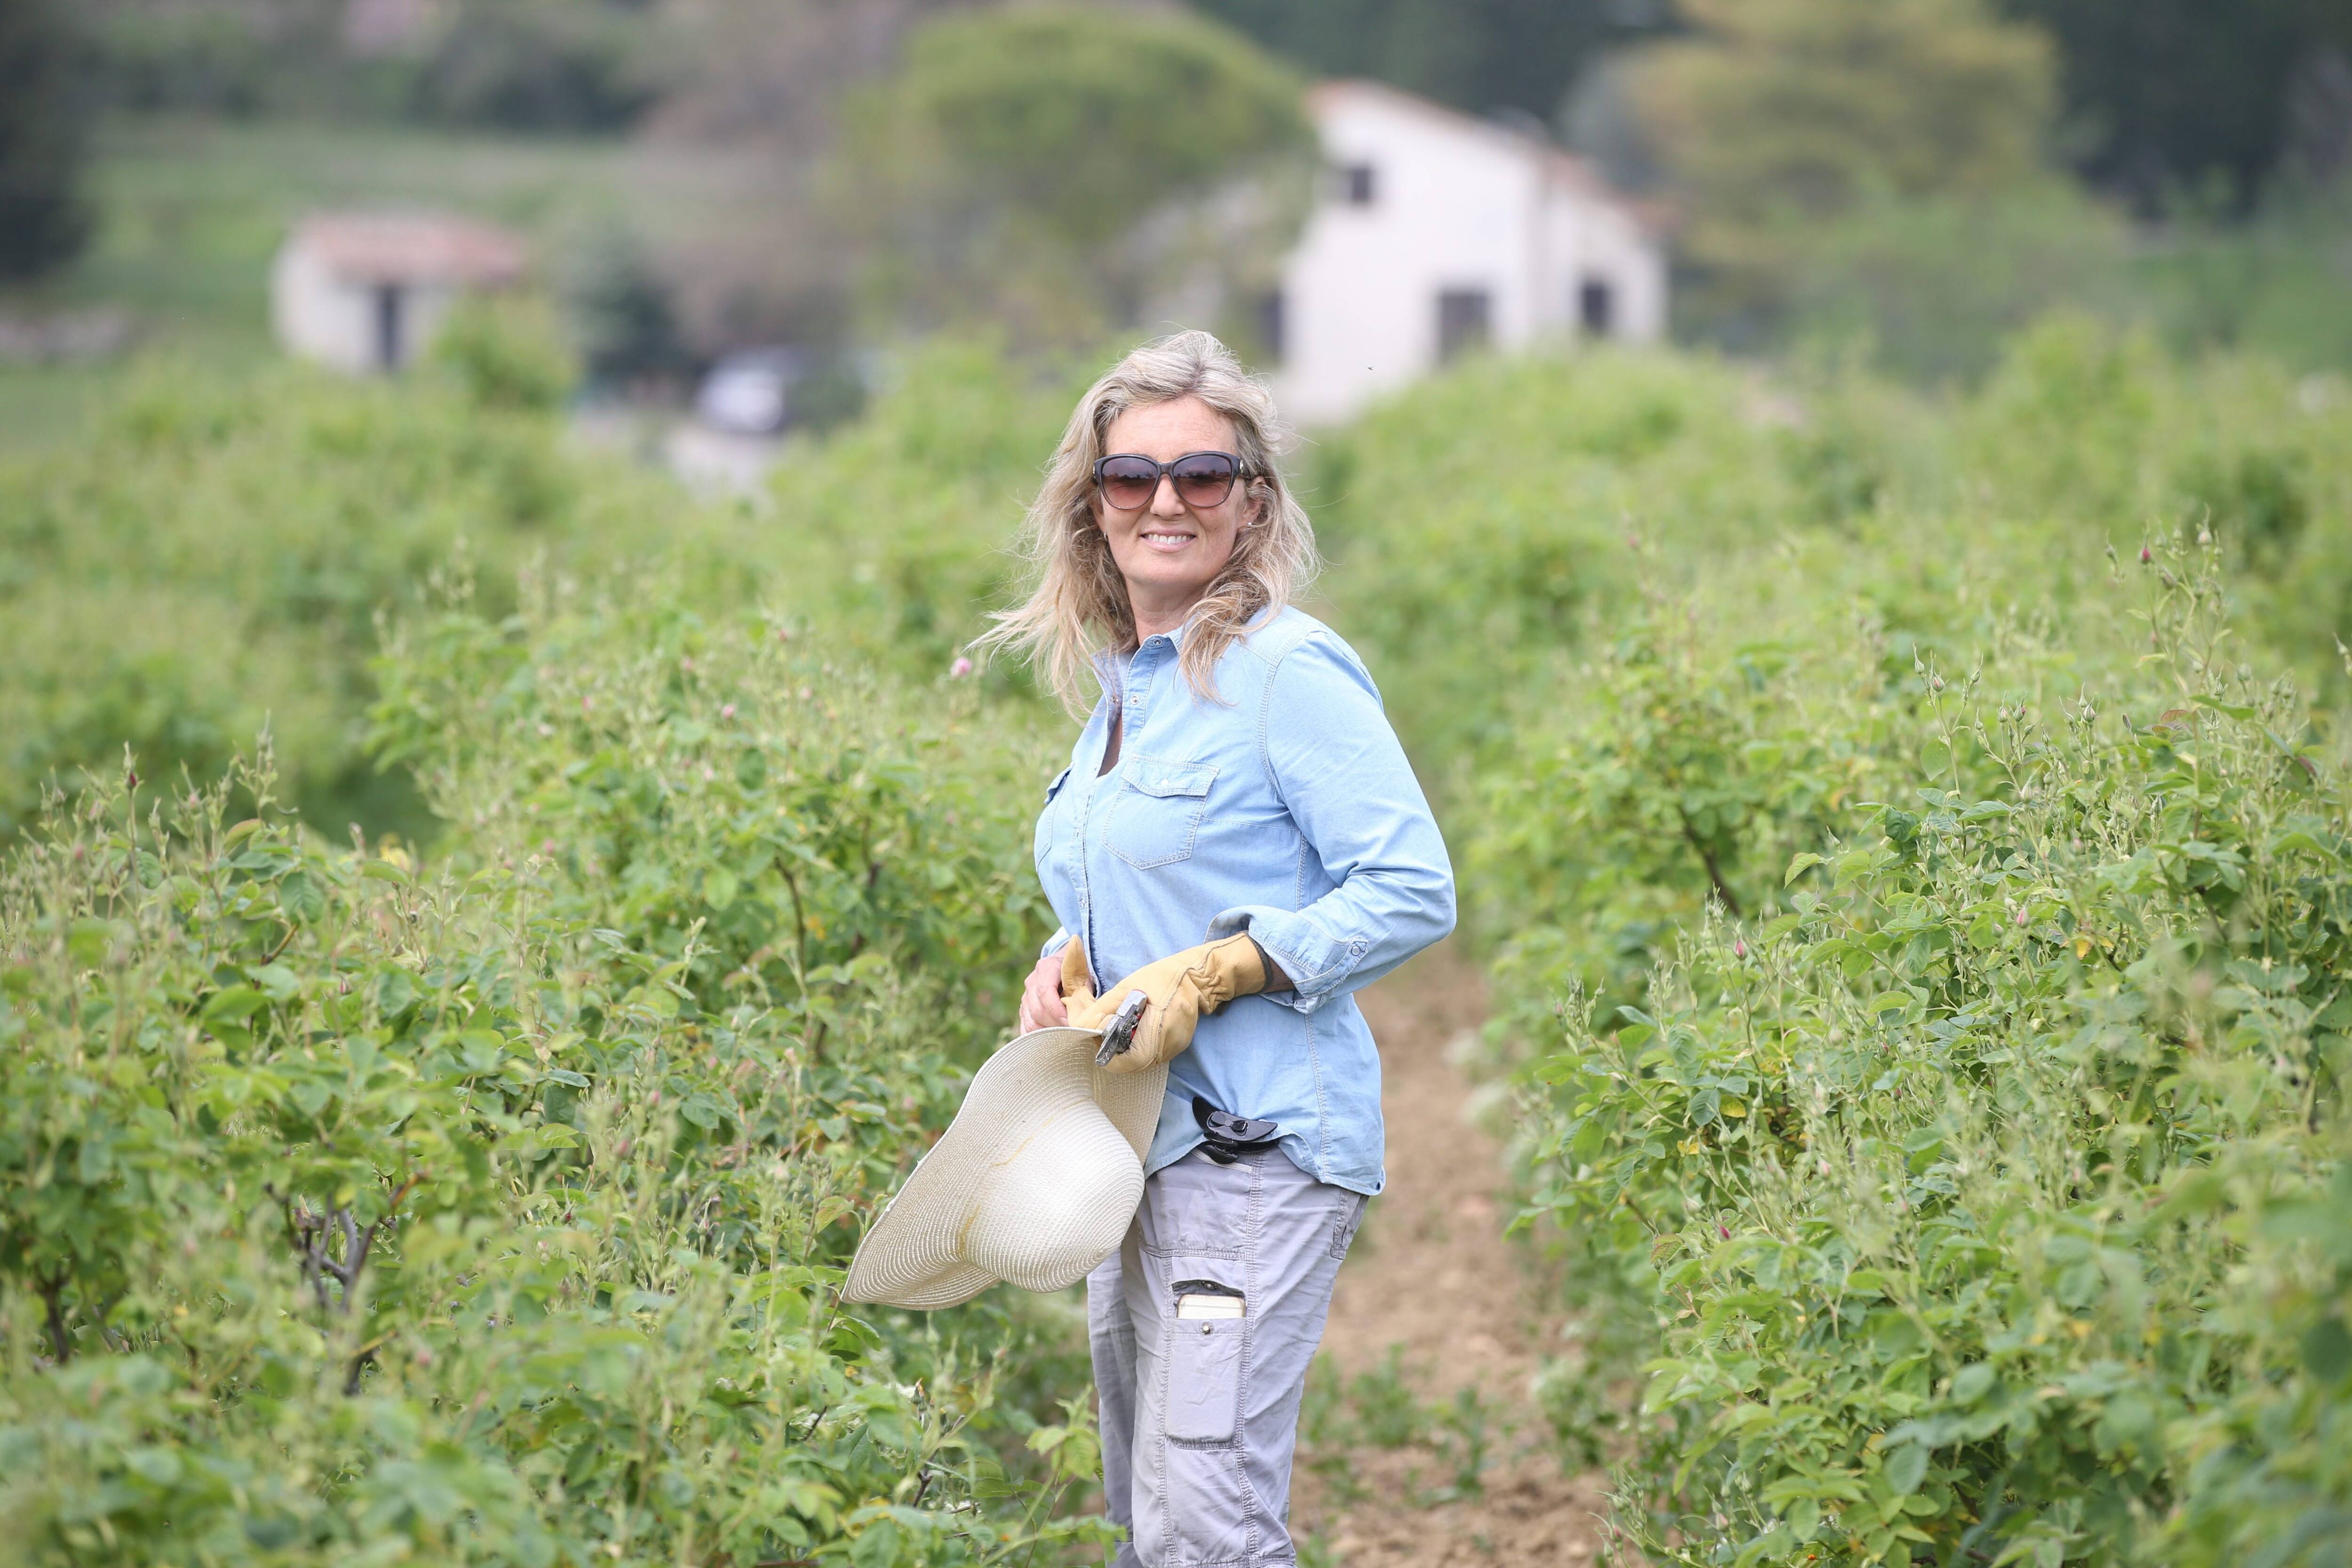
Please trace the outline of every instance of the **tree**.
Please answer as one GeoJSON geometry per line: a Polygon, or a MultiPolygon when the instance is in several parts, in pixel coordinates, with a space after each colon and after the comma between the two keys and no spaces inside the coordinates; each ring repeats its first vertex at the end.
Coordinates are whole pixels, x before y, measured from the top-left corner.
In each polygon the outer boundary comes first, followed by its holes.
{"type": "Polygon", "coordinates": [[[89,217],[79,190],[87,120],[77,79],[77,45],[61,0],[0,0],[0,280],[32,279],[58,268],[79,252],[89,232],[89,217]]]}
{"type": "Polygon", "coordinates": [[[872,282],[880,302],[920,325],[978,318],[995,321],[1033,341],[1080,342],[1139,320],[1150,305],[1187,295],[1192,305],[1265,281],[1305,216],[1305,173],[1315,144],[1296,79],[1234,32],[1180,13],[1136,13],[1066,5],[1042,5],[940,17],[910,33],[900,69],[851,101],[837,181],[845,216],[873,247],[872,282]]]}
{"type": "Polygon", "coordinates": [[[1663,24],[1668,6],[1606,0],[1195,0],[1195,8],[1231,24],[1274,50],[1323,75],[1371,77],[1479,114],[1507,109],[1548,119],[1559,110],[1576,77],[1603,49],[1663,24]]]}
{"type": "Polygon", "coordinates": [[[580,261],[566,284],[567,303],[591,377],[608,387],[624,387],[641,383],[679,382],[691,374],[696,357],[681,329],[671,288],[627,225],[615,221],[601,226],[576,252],[580,261]]]}
{"type": "Polygon", "coordinates": [[[2080,132],[2079,170],[2095,182],[2130,196],[2146,212],[2188,187],[2218,176],[2230,201],[2241,213],[2252,207],[2285,153],[2294,91],[2331,49],[2352,50],[2352,4],[2345,0],[2004,0],[2009,13],[2047,26],[2062,45],[2064,110],[2080,132]]]}
{"type": "Polygon", "coordinates": [[[1811,232],[1875,199],[1987,195],[2033,179],[2050,120],[2054,89],[2052,47],[2038,30],[1992,16],[1979,0],[1684,0],[1694,33],[1651,47],[1631,67],[1629,89],[1688,212],[1687,254],[1738,302],[1769,306],[1811,232]]]}
{"type": "Polygon", "coordinates": [[[515,131],[590,132],[625,131],[653,105],[667,83],[656,18],[633,0],[467,0],[430,40],[422,58],[415,62],[405,107],[411,119],[515,131]]]}

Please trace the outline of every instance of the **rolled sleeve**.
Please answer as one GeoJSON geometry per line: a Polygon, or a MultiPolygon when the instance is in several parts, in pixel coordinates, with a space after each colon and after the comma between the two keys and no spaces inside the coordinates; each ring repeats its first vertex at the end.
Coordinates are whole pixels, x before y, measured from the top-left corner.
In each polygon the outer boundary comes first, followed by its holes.
{"type": "Polygon", "coordinates": [[[1259,725],[1261,755],[1276,789],[1328,880],[1338,885],[1297,909],[1243,904],[1222,910],[1209,923],[1210,940],[1246,931],[1287,974],[1295,989],[1267,999],[1308,1013],[1375,980],[1451,931],[1455,920],[1454,880],[1442,836],[1369,676],[1338,640],[1318,630],[1283,657],[1267,678],[1259,725]]]}

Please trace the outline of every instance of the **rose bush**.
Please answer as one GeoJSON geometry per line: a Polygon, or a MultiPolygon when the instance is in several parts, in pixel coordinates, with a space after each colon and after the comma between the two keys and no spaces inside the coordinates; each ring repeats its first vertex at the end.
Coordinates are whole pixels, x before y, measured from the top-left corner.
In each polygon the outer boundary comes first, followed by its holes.
{"type": "Polygon", "coordinates": [[[450,1562],[986,1563],[1092,1531],[1057,1514],[1093,1468],[1071,1323],[1056,1303],[994,1300],[933,1321],[844,1311],[834,1289],[871,1207],[950,1114],[1042,926],[1022,882],[1025,747],[971,706],[801,659],[760,619],[709,625],[656,605],[492,623],[450,606],[386,655],[377,743],[414,758],[451,829],[438,855],[328,847],[279,809],[266,766],[193,795],[120,785],[58,801],[0,872],[0,1467],[11,1552],[35,1561],[335,1562],[415,1554],[450,1562]],[[228,824],[230,795],[259,801],[257,816],[228,824]]]}
{"type": "MultiPolygon", "coordinates": [[[[1646,1405],[1665,1417],[1624,1519],[1654,1552],[1686,1562],[1733,1561],[2130,1561],[2158,1551],[2168,1510],[2192,1493],[2208,1426],[2229,1404],[2300,1364],[2229,1307],[2243,1260],[2242,1210],[2323,1189],[2335,1158],[2352,889],[2341,783],[2316,757],[2293,689],[2241,669],[2219,617],[2220,585],[2177,554],[2150,563],[2151,673],[2085,683],[2076,661],[2027,632],[2004,638],[1967,673],[1922,668],[1895,714],[1860,712],[1821,749],[1868,757],[1873,795],[1821,816],[1785,868],[1785,899],[1743,921],[1718,900],[1652,977],[1643,1007],[1570,1006],[1566,1047],[1537,1060],[1538,1206],[1561,1211],[1655,1303],[1661,1322],[1646,1405]]],[[[1750,750],[1749,784],[1764,795],[1823,770],[1750,750]]]]}

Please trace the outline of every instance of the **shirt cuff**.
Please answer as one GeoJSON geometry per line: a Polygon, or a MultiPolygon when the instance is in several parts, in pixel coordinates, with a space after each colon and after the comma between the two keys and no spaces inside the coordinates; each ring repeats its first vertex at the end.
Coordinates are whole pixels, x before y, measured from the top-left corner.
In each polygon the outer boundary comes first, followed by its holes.
{"type": "Polygon", "coordinates": [[[1211,941],[1246,932],[1291,980],[1293,989],[1286,993],[1265,993],[1265,999],[1309,1014],[1333,999],[1370,947],[1365,942],[1336,940],[1302,913],[1264,906],[1238,906],[1219,913],[1209,924],[1207,937],[1211,941]]]}
{"type": "Polygon", "coordinates": [[[1072,940],[1072,933],[1065,928],[1057,930],[1041,947],[1039,956],[1041,960],[1062,951],[1072,940]]]}

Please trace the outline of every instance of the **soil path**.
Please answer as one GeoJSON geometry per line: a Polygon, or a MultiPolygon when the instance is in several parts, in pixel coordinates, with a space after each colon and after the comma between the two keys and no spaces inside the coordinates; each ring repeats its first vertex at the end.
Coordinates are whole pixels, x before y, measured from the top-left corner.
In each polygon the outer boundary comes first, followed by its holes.
{"type": "Polygon", "coordinates": [[[1339,1276],[1323,1347],[1339,1372],[1360,1392],[1367,1374],[1381,1387],[1393,1352],[1423,1409],[1421,1437],[1391,1447],[1397,1431],[1378,1429],[1379,1388],[1339,1402],[1320,1424],[1322,1439],[1303,1448],[1295,1488],[1294,1523],[1307,1559],[1358,1568],[1575,1568],[1596,1560],[1604,1503],[1599,1477],[1563,1477],[1529,1394],[1544,1331],[1521,1251],[1504,1240],[1499,1149],[1470,1119],[1471,1087],[1449,1048],[1486,1016],[1480,974],[1447,944],[1370,988],[1361,1001],[1382,1052],[1389,1187],[1375,1203],[1339,1276]],[[1467,1427],[1479,1427],[1489,1444],[1482,1489],[1456,1488],[1467,1427]],[[1429,1419],[1467,1390],[1492,1414],[1442,1432],[1429,1419]]]}

